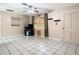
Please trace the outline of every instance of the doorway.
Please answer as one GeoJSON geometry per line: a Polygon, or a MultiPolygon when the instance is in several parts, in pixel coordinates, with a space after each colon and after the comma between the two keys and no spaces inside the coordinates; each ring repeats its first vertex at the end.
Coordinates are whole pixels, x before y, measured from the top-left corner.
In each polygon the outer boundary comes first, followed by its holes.
{"type": "Polygon", "coordinates": [[[46,12],[45,14],[34,16],[33,22],[34,28],[34,35],[37,36],[44,37],[48,37],[48,14],[46,12]]]}

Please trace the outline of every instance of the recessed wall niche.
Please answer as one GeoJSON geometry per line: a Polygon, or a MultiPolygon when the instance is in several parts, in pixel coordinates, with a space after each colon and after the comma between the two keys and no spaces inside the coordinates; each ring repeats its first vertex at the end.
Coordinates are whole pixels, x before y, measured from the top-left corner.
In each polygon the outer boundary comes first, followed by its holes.
{"type": "Polygon", "coordinates": [[[11,20],[11,26],[20,26],[20,17],[13,17],[12,15],[11,20]]]}

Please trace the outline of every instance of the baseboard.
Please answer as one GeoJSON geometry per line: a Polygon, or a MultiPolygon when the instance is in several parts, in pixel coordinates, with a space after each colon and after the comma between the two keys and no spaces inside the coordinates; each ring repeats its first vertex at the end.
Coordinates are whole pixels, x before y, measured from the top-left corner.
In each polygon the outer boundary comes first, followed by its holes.
{"type": "Polygon", "coordinates": [[[3,39],[14,38],[20,37],[25,35],[23,34],[17,34],[19,35],[15,35],[5,36],[0,37],[3,39]]]}
{"type": "MultiPolygon", "coordinates": [[[[23,37],[25,35],[23,34],[18,34],[20,35],[15,35],[5,36],[1,36],[0,38],[5,39],[7,39],[10,38],[8,39],[12,38],[23,37]]],[[[62,41],[62,39],[58,39],[53,37],[48,36],[50,37],[47,38],[55,40],[62,41]]],[[[36,35],[35,37],[37,37],[36,35]]],[[[44,38],[44,37],[43,36],[43,38],[44,38]]]]}
{"type": "Polygon", "coordinates": [[[60,39],[48,36],[50,37],[47,38],[55,40],[62,41],[62,39],[60,39]]]}

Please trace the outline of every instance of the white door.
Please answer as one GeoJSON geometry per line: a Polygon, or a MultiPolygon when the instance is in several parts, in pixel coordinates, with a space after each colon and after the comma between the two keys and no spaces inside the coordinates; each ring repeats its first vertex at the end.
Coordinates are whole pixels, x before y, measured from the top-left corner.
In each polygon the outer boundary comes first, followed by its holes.
{"type": "Polygon", "coordinates": [[[79,45],[79,10],[74,10],[74,11],[66,13],[65,13],[63,17],[64,17],[63,20],[63,29],[62,27],[63,30],[62,32],[63,36],[62,34],[63,41],[71,42],[74,43],[78,43],[79,45]]]}
{"type": "Polygon", "coordinates": [[[63,41],[65,41],[69,42],[71,38],[71,13],[66,13],[63,15],[63,19],[62,26],[63,24],[62,29],[62,37],[63,41]]]}
{"type": "Polygon", "coordinates": [[[0,40],[1,38],[1,13],[0,15],[0,40]]]}
{"type": "Polygon", "coordinates": [[[79,44],[79,10],[75,10],[77,11],[73,11],[71,16],[72,22],[72,42],[77,43],[79,44]]]}

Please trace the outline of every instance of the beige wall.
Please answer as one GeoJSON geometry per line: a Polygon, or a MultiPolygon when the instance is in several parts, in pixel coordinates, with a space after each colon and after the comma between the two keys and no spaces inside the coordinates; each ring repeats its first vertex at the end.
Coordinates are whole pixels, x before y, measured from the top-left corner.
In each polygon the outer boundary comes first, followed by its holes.
{"type": "Polygon", "coordinates": [[[1,16],[1,28],[2,34],[1,32],[2,36],[6,36],[17,35],[25,33],[24,32],[24,25],[27,25],[29,22],[29,17],[27,16],[22,15],[18,14],[10,13],[0,12],[1,16]],[[11,16],[16,17],[20,17],[20,26],[11,26],[11,16]]]}

